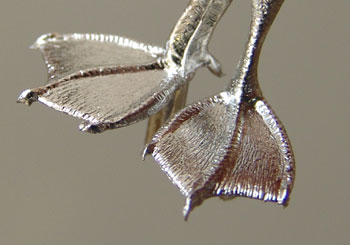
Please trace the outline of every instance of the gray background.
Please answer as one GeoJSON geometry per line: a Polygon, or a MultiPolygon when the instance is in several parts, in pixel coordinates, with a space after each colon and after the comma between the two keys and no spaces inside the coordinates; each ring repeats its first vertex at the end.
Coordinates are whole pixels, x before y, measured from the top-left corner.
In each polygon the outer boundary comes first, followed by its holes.
{"type": "MultiPolygon", "coordinates": [[[[17,245],[168,244],[346,244],[349,233],[349,127],[348,93],[349,89],[349,27],[348,14],[350,4],[348,0],[293,0],[286,1],[271,30],[263,49],[259,71],[259,77],[264,94],[285,125],[294,148],[297,165],[297,175],[289,207],[285,208],[269,203],[242,198],[224,202],[216,198],[208,200],[191,214],[188,222],[183,222],[182,209],[185,200],[150,157],[143,163],[140,158],[143,144],[146,121],[132,126],[95,135],[80,133],[77,127],[80,121],[39,104],[28,107],[14,103],[21,90],[42,85],[46,80],[46,71],[39,52],[27,49],[39,35],[49,32],[86,32],[118,34],[148,43],[164,45],[173,26],[187,4],[187,0],[176,1],[166,0],[109,0],[89,1],[67,0],[56,1],[44,0],[1,0],[0,17],[1,44],[0,49],[1,85],[0,108],[1,112],[0,131],[0,245],[17,245]]],[[[250,5],[248,0],[235,0],[218,26],[209,49],[222,63],[226,76],[218,80],[205,69],[199,70],[190,87],[189,103],[222,90],[232,75],[243,49],[248,30],[250,5]]]]}

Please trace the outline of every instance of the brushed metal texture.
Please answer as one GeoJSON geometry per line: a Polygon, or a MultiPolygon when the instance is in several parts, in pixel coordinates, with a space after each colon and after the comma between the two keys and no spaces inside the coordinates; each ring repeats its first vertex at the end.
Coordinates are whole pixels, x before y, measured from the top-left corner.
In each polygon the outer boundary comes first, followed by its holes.
{"type": "Polygon", "coordinates": [[[126,126],[146,118],[155,113],[168,104],[173,97],[176,90],[191,80],[197,68],[207,66],[216,76],[221,74],[221,66],[208,52],[208,44],[213,31],[217,23],[231,2],[231,0],[192,0],[179,20],[170,36],[165,49],[138,42],[118,36],[98,34],[63,34],[51,33],[39,37],[33,47],[41,49],[47,66],[49,77],[47,85],[40,87],[23,91],[17,101],[29,105],[37,101],[55,109],[84,120],[80,127],[82,131],[97,133],[110,129],[126,126]]]}
{"type": "Polygon", "coordinates": [[[183,211],[186,220],[191,211],[202,203],[207,198],[218,196],[226,198],[238,196],[248,197],[276,203],[286,206],[293,184],[295,171],[294,157],[288,137],[282,124],[263,96],[258,84],[257,71],[259,56],[263,42],[272,23],[284,0],[252,0],[252,15],[249,36],[245,51],[241,59],[236,73],[224,92],[186,107],[160,129],[144,151],[144,155],[151,154],[169,178],[179,189],[186,198],[186,204],[183,211]]]}

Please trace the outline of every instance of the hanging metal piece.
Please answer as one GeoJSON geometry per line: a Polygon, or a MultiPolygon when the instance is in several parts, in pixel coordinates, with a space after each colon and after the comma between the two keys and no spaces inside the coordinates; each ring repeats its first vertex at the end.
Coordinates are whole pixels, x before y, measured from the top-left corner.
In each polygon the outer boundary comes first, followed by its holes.
{"type": "Polygon", "coordinates": [[[185,85],[193,76],[197,68],[206,66],[217,75],[221,74],[220,64],[208,53],[208,42],[217,23],[231,2],[231,0],[192,0],[176,25],[170,37],[165,50],[161,48],[141,43],[125,38],[111,35],[91,34],[47,34],[40,37],[32,47],[40,49],[44,56],[49,76],[48,84],[38,88],[24,90],[17,101],[29,105],[34,101],[38,101],[48,106],[83,120],[80,130],[92,133],[99,133],[106,130],[126,126],[144,119],[157,112],[171,101],[176,90],[185,85]]]}
{"type": "MultiPolygon", "coordinates": [[[[180,66],[181,73],[185,74],[191,70],[195,70],[203,64],[207,64],[208,67],[215,75],[220,76],[222,75],[221,66],[212,55],[209,54],[208,49],[208,45],[215,25],[221,17],[225,10],[233,0],[228,1],[216,0],[212,1],[194,0],[196,1],[191,1],[176,25],[173,30],[168,42],[168,51],[167,56],[168,60],[180,66]],[[211,34],[207,35],[202,34],[207,32],[211,34]]],[[[167,105],[161,110],[149,118],[146,134],[145,143],[148,144],[158,129],[170,118],[177,112],[185,106],[188,88],[188,82],[176,90],[175,95],[167,105]]]]}
{"type": "Polygon", "coordinates": [[[257,69],[261,47],[270,27],[284,0],[252,0],[252,16],[249,36],[245,51],[235,74],[226,91],[186,107],[160,129],[144,151],[144,155],[151,154],[169,178],[179,189],[186,198],[186,204],[183,212],[186,219],[193,208],[200,205],[205,199],[216,196],[243,196],[281,204],[286,206],[293,185],[295,170],[295,165],[291,146],[284,127],[263,96],[258,84],[257,69]]]}

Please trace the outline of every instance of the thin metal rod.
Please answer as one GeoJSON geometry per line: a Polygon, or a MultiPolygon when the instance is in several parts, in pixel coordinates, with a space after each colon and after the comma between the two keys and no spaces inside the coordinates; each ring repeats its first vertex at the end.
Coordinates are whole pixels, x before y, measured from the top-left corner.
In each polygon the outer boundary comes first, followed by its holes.
{"type": "Polygon", "coordinates": [[[145,144],[147,145],[151,140],[154,136],[154,135],[161,126],[170,118],[171,118],[180,110],[186,105],[186,101],[189,83],[186,83],[181,87],[177,89],[173,98],[169,103],[169,104],[162,109],[157,113],[153,115],[149,118],[148,123],[145,140],[145,144]]]}
{"type": "Polygon", "coordinates": [[[278,13],[280,8],[284,1],[285,0],[252,0],[252,15],[250,28],[248,41],[243,56],[242,56],[236,73],[233,77],[232,81],[229,85],[229,91],[233,92],[234,89],[241,86],[244,87],[245,93],[249,90],[260,90],[259,86],[257,83],[257,73],[259,58],[261,51],[262,46],[264,41],[271,26],[275,18],[278,13]],[[236,84],[241,82],[241,85],[236,84]]]}

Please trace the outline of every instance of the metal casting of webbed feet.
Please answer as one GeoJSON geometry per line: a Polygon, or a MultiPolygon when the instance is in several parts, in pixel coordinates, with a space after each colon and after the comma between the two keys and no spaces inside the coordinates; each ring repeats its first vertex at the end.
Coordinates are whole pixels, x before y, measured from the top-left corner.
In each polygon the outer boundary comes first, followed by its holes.
{"type": "Polygon", "coordinates": [[[264,98],[258,84],[257,73],[258,61],[263,42],[274,19],[284,0],[252,0],[252,15],[249,36],[246,48],[232,81],[224,92],[186,107],[173,118],[161,127],[145,150],[144,155],[151,154],[169,178],[179,189],[186,198],[186,204],[184,208],[185,220],[193,208],[201,204],[205,199],[216,196],[225,197],[243,196],[281,204],[286,207],[293,183],[295,172],[294,158],[289,140],[282,124],[264,98]]]}
{"type": "Polygon", "coordinates": [[[165,50],[161,48],[137,42],[117,36],[96,34],[60,34],[52,33],[41,36],[32,47],[41,49],[47,66],[49,77],[48,84],[38,88],[24,90],[17,101],[29,105],[34,101],[38,101],[57,110],[84,120],[80,127],[82,131],[97,133],[135,123],[152,115],[168,104],[172,99],[176,90],[186,85],[198,67],[207,66],[216,76],[221,74],[220,64],[208,53],[208,44],[214,28],[232,0],[192,0],[179,20],[171,34],[165,50]]]}

